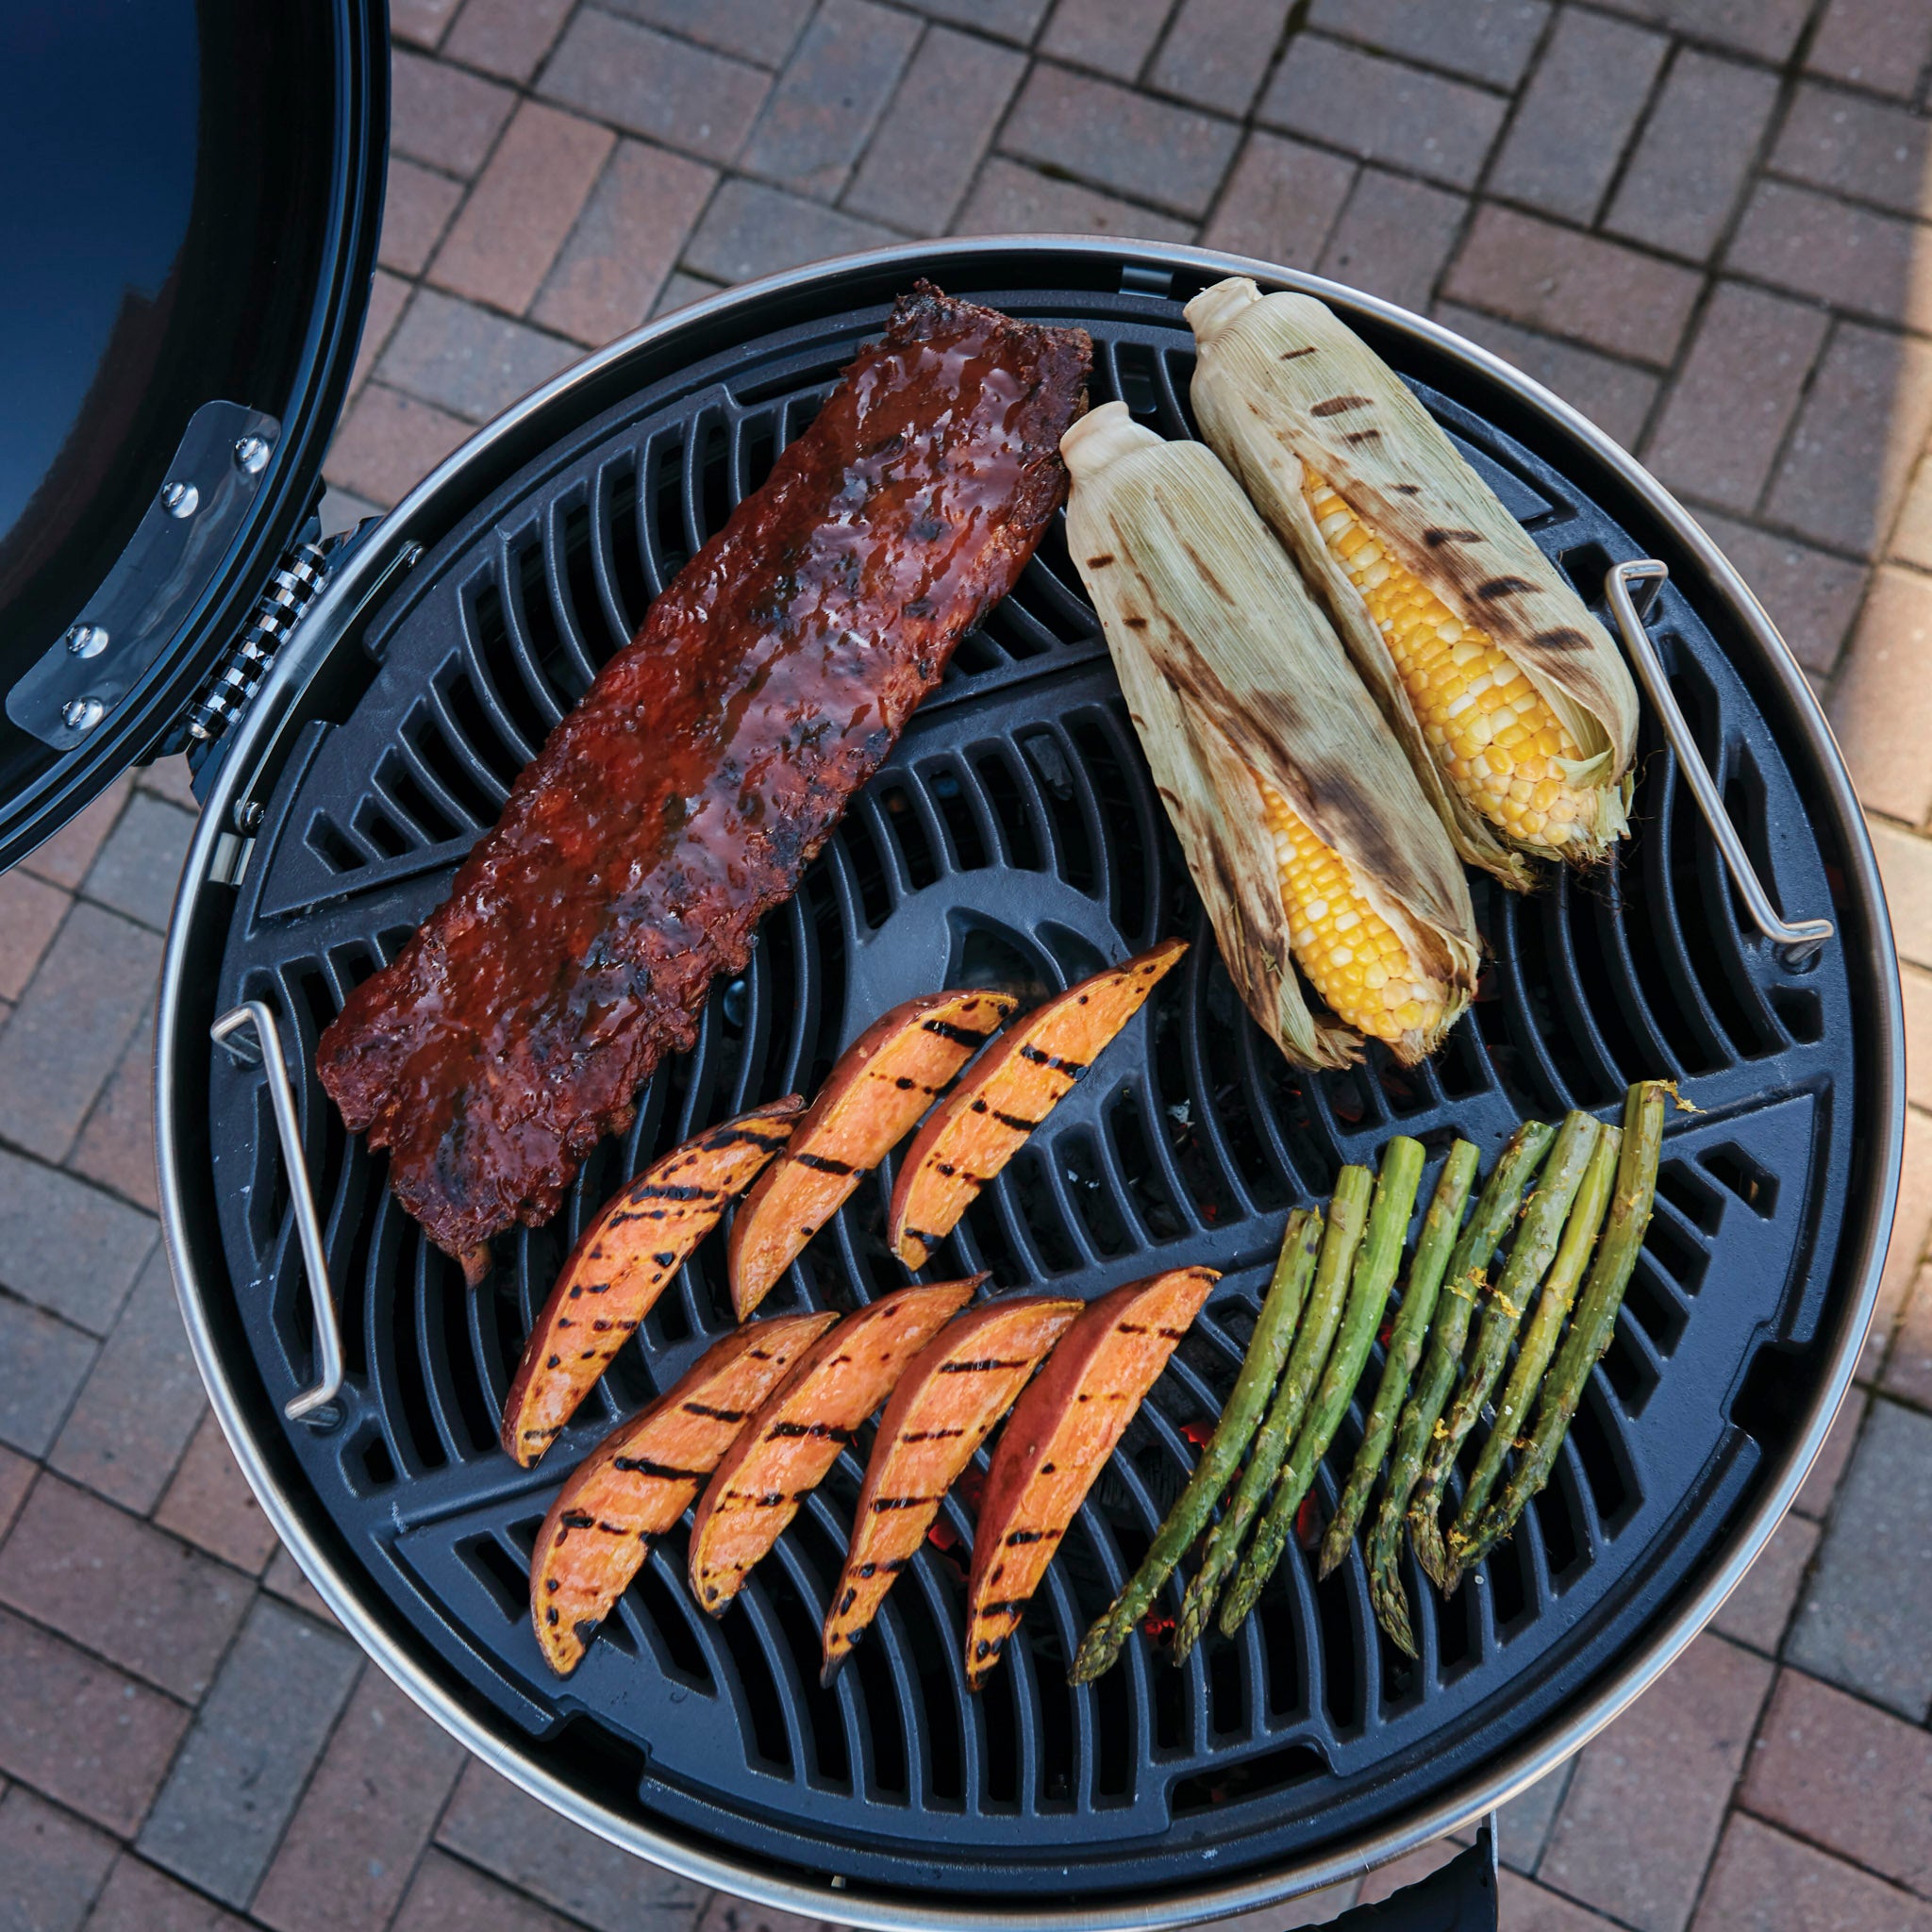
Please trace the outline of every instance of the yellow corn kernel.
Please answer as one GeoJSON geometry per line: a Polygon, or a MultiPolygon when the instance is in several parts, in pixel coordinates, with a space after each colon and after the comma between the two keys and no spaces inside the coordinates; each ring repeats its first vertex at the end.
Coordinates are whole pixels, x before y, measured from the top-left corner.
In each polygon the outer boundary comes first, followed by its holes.
{"type": "Polygon", "coordinates": [[[1593,799],[1570,784],[1557,758],[1579,759],[1580,750],[1524,672],[1481,631],[1457,620],[1428,588],[1389,555],[1324,478],[1305,469],[1303,490],[1327,547],[1341,559],[1386,641],[1427,741],[1461,796],[1516,843],[1558,850],[1593,816],[1593,799]],[[1377,559],[1372,570],[1361,567],[1360,559],[1373,553],[1377,559]]]}
{"type": "Polygon", "coordinates": [[[1301,971],[1336,1015],[1357,1033],[1393,1042],[1409,1031],[1431,1035],[1441,1024],[1448,1004],[1448,988],[1415,962],[1401,939],[1361,893],[1347,861],[1317,837],[1275,791],[1256,775],[1265,821],[1276,848],[1282,901],[1289,920],[1291,947],[1301,971]]]}

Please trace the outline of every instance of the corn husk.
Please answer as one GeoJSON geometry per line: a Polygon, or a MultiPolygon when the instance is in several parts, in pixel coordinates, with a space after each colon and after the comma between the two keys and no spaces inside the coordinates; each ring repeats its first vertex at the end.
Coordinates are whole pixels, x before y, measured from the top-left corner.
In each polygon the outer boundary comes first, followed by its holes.
{"type": "Polygon", "coordinates": [[[1639,713],[1635,685],[1610,636],[1398,376],[1318,299],[1284,291],[1264,297],[1251,279],[1234,276],[1208,289],[1187,306],[1199,354],[1191,394],[1206,440],[1238,477],[1315,588],[1464,858],[1520,889],[1535,877],[1496,826],[1458,793],[1436,760],[1366,603],[1324,541],[1301,488],[1305,462],[1324,477],[1383,544],[1464,623],[1485,633],[1522,669],[1584,755],[1563,764],[1573,785],[1591,791],[1594,812],[1571,850],[1577,858],[1598,858],[1625,829],[1639,713]]]}
{"type": "Polygon", "coordinates": [[[1394,1050],[1407,1060],[1432,1050],[1472,995],[1480,952],[1467,884],[1449,841],[1394,740],[1290,560],[1224,467],[1204,444],[1168,441],[1138,425],[1118,402],[1090,412],[1061,441],[1072,480],[1067,541],[1102,624],[1139,736],[1238,990],[1254,1016],[1294,1063],[1337,1068],[1360,1058],[1360,1039],[1328,1013],[1312,1010],[1294,968],[1274,847],[1262,822],[1257,774],[1353,869],[1364,896],[1449,993],[1442,1022],[1425,1038],[1407,1036],[1394,1050]]]}

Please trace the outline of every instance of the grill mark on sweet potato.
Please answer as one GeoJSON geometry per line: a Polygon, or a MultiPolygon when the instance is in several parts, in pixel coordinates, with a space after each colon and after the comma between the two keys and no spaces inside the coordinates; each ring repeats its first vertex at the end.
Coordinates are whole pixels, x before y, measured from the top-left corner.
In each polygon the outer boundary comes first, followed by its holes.
{"type": "Polygon", "coordinates": [[[1171,940],[1048,1001],[990,1045],[923,1124],[897,1178],[889,1212],[888,1241],[908,1267],[923,1267],[985,1184],[995,1176],[1144,1002],[1151,989],[1186,951],[1186,941],[1171,940]]]}
{"type": "Polygon", "coordinates": [[[982,1277],[902,1290],[845,1318],[807,1349],[762,1404],[720,1460],[698,1506],[690,1541],[690,1579],[694,1597],[714,1614],[722,1614],[752,1567],[759,1560],[919,1351],[976,1289],[982,1277]]]}
{"type": "Polygon", "coordinates": [[[850,1175],[858,1172],[851,1163],[806,1152],[793,1157],[799,1164],[816,1173],[841,1177],[850,1175]]]}
{"type": "Polygon", "coordinates": [[[566,1481],[539,1533],[531,1574],[532,1610],[562,1605],[565,1616],[536,1618],[540,1647],[552,1669],[566,1675],[579,1661],[587,1643],[643,1561],[652,1539],[675,1525],[743,1424],[731,1419],[758,1405],[781,1381],[792,1360],[828,1330],[836,1318],[824,1312],[782,1317],[736,1331],[713,1346],[680,1382],[642,1414],[613,1431],[566,1481]]]}
{"type": "Polygon", "coordinates": [[[998,1656],[1005,1630],[1033,1594],[1056,1547],[1134,1414],[1219,1277],[1212,1269],[1174,1270],[1114,1291],[1089,1306],[1057,1349],[1047,1369],[1021,1397],[1001,1437],[978,1509],[969,1589],[966,1652],[968,1687],[976,1690],[998,1656]]]}
{"type": "Polygon", "coordinates": [[[996,1300],[957,1317],[911,1363],[883,1415],[855,1512],[852,1539],[837,1594],[843,1607],[827,1616],[824,1633],[824,1668],[828,1677],[874,1619],[899,1573],[909,1563],[937,1516],[944,1495],[1041,1360],[1079,1313],[1081,1304],[1070,1299],[1022,1295],[996,1300]]]}
{"type": "Polygon", "coordinates": [[[841,1058],[808,1112],[793,1130],[788,1149],[761,1176],[736,1215],[727,1248],[727,1274],[735,1310],[741,1318],[755,1308],[812,1237],[834,1217],[866,1173],[915,1126],[930,1101],[947,1090],[971,1058],[1012,1010],[1017,1002],[1002,992],[969,988],[905,1002],[873,1024],[841,1058]]]}
{"type": "Polygon", "coordinates": [[[707,1131],[663,1157],[616,1195],[587,1230],[566,1261],[528,1338],[506,1401],[499,1436],[506,1451],[525,1467],[535,1463],[553,1436],[532,1432],[561,1429],[611,1357],[597,1349],[566,1351],[558,1341],[578,1322],[572,1307],[586,1294],[601,1297],[598,1316],[589,1324],[592,1332],[627,1336],[634,1331],[698,1242],[714,1227],[725,1204],[747,1187],[788,1139],[803,1104],[797,1096],[789,1096],[707,1131]],[[639,1222],[654,1222],[647,1241],[623,1230],[639,1222]],[[648,1198],[676,1204],[641,1211],[637,1205],[648,1198]],[[703,1178],[674,1180],[674,1174],[703,1178]]]}

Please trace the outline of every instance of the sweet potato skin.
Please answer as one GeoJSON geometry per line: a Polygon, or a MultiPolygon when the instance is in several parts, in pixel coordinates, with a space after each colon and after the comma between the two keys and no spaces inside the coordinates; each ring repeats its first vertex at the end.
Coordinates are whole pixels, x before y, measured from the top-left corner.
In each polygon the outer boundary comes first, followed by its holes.
{"type": "Polygon", "coordinates": [[[856,1509],[848,1557],[824,1626],[824,1666],[826,1681],[871,1623],[891,1588],[924,1539],[948,1490],[1034,1372],[1083,1309],[1078,1299],[1011,1295],[955,1317],[909,1364],[881,1420],[856,1509]]]}
{"type": "Polygon", "coordinates": [[[897,1176],[888,1216],[888,1241],[908,1268],[923,1267],[983,1187],[1000,1171],[1144,1003],[1154,988],[1188,950],[1188,941],[1174,938],[1091,978],[1036,1008],[986,1051],[923,1124],[897,1176]]]}
{"type": "Polygon", "coordinates": [[[689,1582],[699,1604],[713,1616],[723,1615],[756,1562],[766,1553],[869,1415],[887,1397],[908,1365],[986,1278],[982,1275],[955,1282],[908,1287],[847,1316],[808,1349],[742,1430],[710,1476],[690,1539],[689,1582]]]}
{"type": "Polygon", "coordinates": [[[792,1094],[707,1130],[664,1156],[617,1193],[578,1240],[533,1326],[505,1403],[499,1434],[506,1452],[525,1468],[538,1461],[693,1249],[716,1224],[725,1208],[786,1143],[804,1101],[792,1094]]]}
{"type": "Polygon", "coordinates": [[[1216,1270],[1195,1267],[1166,1273],[1116,1290],[1090,1305],[1016,1406],[996,1446],[975,1526],[969,1583],[965,1660],[968,1688],[977,1690],[995,1664],[1072,1520],[1132,1417],[1219,1278],[1216,1270]]]}
{"type": "Polygon", "coordinates": [[[531,1573],[532,1622],[544,1660],[561,1676],[575,1669],[595,1631],[643,1562],[650,1541],[674,1526],[754,1410],[766,1399],[796,1360],[837,1319],[832,1312],[808,1312],[746,1325],[723,1338],[658,1401],[608,1436],[565,1482],[539,1531],[531,1573]]]}
{"type": "Polygon", "coordinates": [[[840,1059],[777,1159],[762,1174],[734,1219],[729,1240],[727,1271],[734,1309],[741,1321],[855,1190],[860,1177],[898,1143],[1013,1010],[1017,1001],[1003,992],[966,989],[916,998],[893,1008],[866,1029],[840,1059]]]}

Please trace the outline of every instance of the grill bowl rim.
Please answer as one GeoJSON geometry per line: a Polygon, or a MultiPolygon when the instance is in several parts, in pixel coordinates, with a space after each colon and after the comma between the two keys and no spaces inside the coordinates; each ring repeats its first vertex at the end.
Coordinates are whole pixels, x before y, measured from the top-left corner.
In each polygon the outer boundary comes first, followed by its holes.
{"type": "Polygon", "coordinates": [[[760,1905],[889,1932],[958,1932],[994,1923],[1061,1928],[1066,1932],[1145,1932],[1264,1907],[1364,1873],[1474,1822],[1550,1773],[1616,1718],[1672,1665],[1737,1586],[1790,1507],[1846,1396],[1874,1312],[1897,1197],[1905,1120],[1904,1026],[1897,958],[1876,858],[1851,780],[1810,686],[1749,587],[1686,509],[1633,458],[1570,405],[1493,354],[1431,321],[1343,284],[1251,258],[1191,247],[1085,236],[974,238],[902,244],[843,256],[749,282],[647,325],[576,363],[486,425],[441,462],[360,541],[312,607],[233,735],[195,828],[169,924],[158,1000],[154,1075],[156,1144],[163,1236],[194,1358],[232,1452],[277,1534],[346,1631],[422,1709],[502,1776],[602,1839],[696,1883],[736,1892],[760,1905]],[[1584,1700],[1435,1800],[1339,1846],[1245,1879],[1070,1907],[983,1897],[958,1908],[900,1891],[812,1885],[734,1858],[720,1847],[601,1804],[520,1753],[363,1609],[352,1584],[310,1534],[254,1437],[194,1265],[175,1120],[184,1024],[206,1028],[209,1015],[191,1015],[191,928],[242,798],[275,747],[281,724],[341,634],[403,565],[415,532],[433,529],[445,498],[475,499],[477,468],[503,462],[527,426],[647,350],[706,335],[774,299],[886,275],[935,276],[1021,256],[1041,263],[1070,257],[1115,271],[1252,275],[1265,290],[1298,290],[1366,316],[1507,391],[1549,428],[1604,465],[1683,548],[1747,633],[1827,791],[1833,826],[1848,858],[1845,898],[1870,924],[1871,1109],[1876,1129],[1865,1163],[1875,1171],[1840,1256],[1857,1286],[1793,1449],[1700,1581],[1584,1700]]]}

